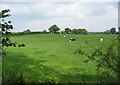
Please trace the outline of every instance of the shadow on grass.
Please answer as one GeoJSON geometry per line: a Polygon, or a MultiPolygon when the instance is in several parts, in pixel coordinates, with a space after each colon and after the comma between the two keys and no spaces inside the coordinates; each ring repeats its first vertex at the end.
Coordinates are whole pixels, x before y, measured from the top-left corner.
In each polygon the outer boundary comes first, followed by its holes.
{"type": "MultiPolygon", "coordinates": [[[[19,83],[19,82],[18,78],[15,78],[21,75],[21,74],[24,76],[22,76],[24,80],[25,83],[92,83],[90,82],[94,83],[96,82],[98,78],[97,79],[97,75],[93,75],[83,74],[76,73],[76,72],[81,71],[83,72],[83,70],[75,68],[73,68],[75,73],[73,74],[69,73],[62,74],[61,72],[56,71],[56,69],[53,69],[49,67],[43,65],[44,62],[48,62],[45,60],[37,60],[31,59],[24,55],[25,54],[11,53],[5,53],[8,54],[4,56],[3,59],[3,76],[4,74],[3,79],[3,83],[19,83]],[[15,73],[13,77],[12,75],[12,72],[16,73],[16,75],[15,73]]],[[[69,69],[70,72],[73,69],[69,69]]],[[[22,81],[23,83],[23,80],[22,81]]]]}
{"type": "Polygon", "coordinates": [[[17,77],[23,74],[23,75],[25,82],[31,82],[35,81],[33,82],[37,82],[39,81],[35,78],[37,78],[39,79],[38,75],[40,75],[40,73],[36,71],[35,70],[38,63],[40,67],[40,68],[45,67],[40,63],[46,62],[45,60],[41,60],[37,61],[33,59],[28,58],[26,55],[22,54],[15,53],[11,53],[7,52],[5,56],[3,56],[2,70],[3,74],[4,75],[2,80],[4,84],[5,83],[18,83],[20,82],[16,79],[19,79],[15,77],[17,77]],[[14,78],[12,75],[14,74],[14,78]],[[16,73],[16,76],[15,74],[13,73],[16,73]]]}

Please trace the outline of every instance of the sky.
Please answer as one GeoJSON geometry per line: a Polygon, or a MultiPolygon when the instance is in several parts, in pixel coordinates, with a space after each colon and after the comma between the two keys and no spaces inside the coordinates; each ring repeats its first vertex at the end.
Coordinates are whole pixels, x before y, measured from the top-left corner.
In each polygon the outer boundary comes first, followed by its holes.
{"type": "Polygon", "coordinates": [[[86,0],[83,2],[79,0],[79,1],[72,0],[70,1],[69,2],[64,0],[65,1],[45,0],[44,1],[40,0],[41,1],[36,0],[36,2],[32,0],[22,1],[22,0],[18,2],[17,0],[10,0],[12,1],[5,0],[1,0],[0,5],[0,9],[9,9],[12,11],[10,12],[11,16],[6,20],[11,20],[14,27],[15,28],[11,31],[14,32],[21,32],[27,29],[29,29],[32,31],[39,31],[48,30],[50,26],[54,25],[55,23],[61,30],[61,31],[68,27],[68,28],[73,29],[86,29],[90,32],[102,32],[112,28],[113,27],[118,27],[118,0],[110,0],[102,1],[102,2],[99,0],[92,0],[88,1],[86,0]]]}

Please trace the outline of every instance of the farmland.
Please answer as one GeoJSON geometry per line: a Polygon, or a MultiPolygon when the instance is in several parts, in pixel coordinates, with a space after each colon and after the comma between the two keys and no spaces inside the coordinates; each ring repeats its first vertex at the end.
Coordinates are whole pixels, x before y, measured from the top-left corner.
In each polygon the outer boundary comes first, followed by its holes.
{"type": "Polygon", "coordinates": [[[36,34],[34,35],[28,35],[13,37],[11,37],[12,41],[16,42],[23,43],[27,46],[23,47],[10,47],[6,49],[6,54],[7,55],[3,56],[3,61],[2,65],[3,65],[2,71],[3,69],[3,74],[7,76],[9,74],[9,70],[13,72],[16,70],[18,74],[23,74],[23,76],[25,80],[25,82],[32,83],[44,83],[48,82],[63,83],[95,83],[99,82],[99,77],[97,76],[96,67],[96,63],[93,61],[89,61],[88,63],[84,63],[85,60],[88,59],[87,56],[79,54],[75,54],[74,52],[78,49],[80,48],[81,49],[88,54],[93,54],[91,53],[95,50],[90,46],[94,46],[97,48],[99,43],[99,45],[105,44],[106,47],[108,47],[111,43],[113,39],[113,35],[111,34],[105,34],[87,35],[61,34],[36,34]],[[76,42],[69,42],[70,37],[71,38],[75,38],[76,40],[76,42]],[[100,42],[100,37],[102,36],[103,38],[103,42],[100,42]],[[65,35],[66,35],[66,38],[62,37],[65,35]]]}

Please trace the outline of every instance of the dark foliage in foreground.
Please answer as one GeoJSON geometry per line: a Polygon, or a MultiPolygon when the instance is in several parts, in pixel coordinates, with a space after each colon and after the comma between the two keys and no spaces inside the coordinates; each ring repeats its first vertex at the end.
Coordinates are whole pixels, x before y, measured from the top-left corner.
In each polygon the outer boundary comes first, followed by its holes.
{"type": "MultiPolygon", "coordinates": [[[[10,10],[8,9],[4,10],[3,9],[0,13],[0,18],[2,22],[0,22],[1,38],[0,36],[2,42],[1,43],[3,48],[2,49],[3,53],[2,51],[3,55],[5,54],[4,51],[5,51],[4,47],[6,46],[7,47],[11,47],[11,46],[15,47],[19,46],[19,44],[18,46],[16,42],[12,42],[10,38],[11,33],[10,30],[13,29],[13,26],[11,21],[5,21],[5,17],[6,18],[8,17],[12,15],[9,14],[10,10]]],[[[22,44],[21,47],[23,46],[22,44]]]]}
{"type": "Polygon", "coordinates": [[[111,45],[107,48],[104,44],[99,45],[99,46],[100,47],[96,48],[88,43],[88,42],[85,43],[90,45],[90,48],[91,46],[94,50],[94,52],[90,55],[89,55],[80,49],[80,48],[75,51],[75,53],[80,53],[78,54],[84,55],[88,57],[88,59],[84,61],[86,63],[90,61],[91,60],[96,62],[97,64],[97,69],[96,69],[98,74],[100,78],[102,78],[103,81],[99,81],[102,83],[102,82],[113,83],[120,83],[119,80],[120,72],[120,68],[118,64],[119,60],[118,55],[118,47],[117,49],[118,45],[118,40],[114,40],[111,45]]]}
{"type": "Polygon", "coordinates": [[[2,83],[6,85],[10,84],[11,83],[17,83],[24,84],[25,82],[25,80],[23,74],[19,74],[17,71],[17,67],[15,70],[16,71],[11,71],[9,67],[7,70],[7,74],[4,74],[4,71],[2,74],[2,83]]]}

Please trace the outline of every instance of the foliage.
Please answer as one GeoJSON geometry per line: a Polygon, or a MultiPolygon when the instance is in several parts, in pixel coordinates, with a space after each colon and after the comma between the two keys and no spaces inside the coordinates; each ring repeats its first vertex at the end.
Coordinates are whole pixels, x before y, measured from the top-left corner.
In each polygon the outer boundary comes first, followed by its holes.
{"type": "Polygon", "coordinates": [[[11,83],[17,83],[15,84],[19,83],[24,85],[25,81],[25,79],[23,75],[23,74],[18,73],[17,67],[14,71],[11,71],[10,67],[9,69],[8,67],[6,75],[3,71],[2,76],[2,83],[6,85],[9,85],[11,83]]]}
{"type": "Polygon", "coordinates": [[[78,30],[77,29],[73,29],[72,32],[74,34],[78,34],[78,30]]]}
{"type": "MultiPolygon", "coordinates": [[[[2,10],[0,13],[0,18],[2,21],[0,24],[0,28],[2,35],[2,40],[1,38],[2,44],[1,42],[2,46],[8,46],[6,47],[11,46],[17,47],[16,46],[16,44],[15,43],[11,43],[13,42],[11,41],[9,36],[12,34],[8,31],[11,29],[13,29],[13,27],[11,23],[11,21],[7,21],[6,23],[4,18],[8,17],[11,15],[9,14],[10,10],[8,9],[6,10],[2,10]],[[3,36],[4,34],[4,38],[3,36]],[[7,13],[7,14],[6,15],[6,13],[7,13]]],[[[2,50],[4,51],[3,48],[2,50]]],[[[3,52],[3,54],[4,54],[4,53],[3,52]]]]}
{"type": "Polygon", "coordinates": [[[71,31],[71,29],[69,28],[65,28],[65,31],[68,35],[71,31]]]}
{"type": "MultiPolygon", "coordinates": [[[[12,46],[15,47],[17,46],[17,43],[16,42],[12,42],[10,38],[11,33],[10,30],[13,29],[13,25],[12,25],[11,21],[5,21],[5,17],[6,18],[8,17],[12,15],[9,14],[10,10],[8,9],[4,10],[3,9],[0,13],[0,18],[2,21],[0,24],[0,28],[2,35],[2,40],[1,38],[2,44],[3,47],[5,46],[8,47],[12,46]]],[[[4,48],[1,49],[4,51],[4,49],[4,48]]],[[[3,53],[4,55],[5,53],[3,51],[3,53]]]]}
{"type": "MultiPolygon", "coordinates": [[[[84,55],[88,56],[88,59],[84,62],[88,62],[90,60],[95,61],[97,64],[97,71],[100,75],[100,77],[110,83],[117,82],[118,82],[119,78],[118,80],[118,75],[120,75],[119,72],[120,74],[120,69],[117,65],[118,61],[119,63],[118,54],[118,49],[116,48],[118,44],[119,43],[115,40],[114,40],[111,45],[107,48],[106,47],[104,44],[98,46],[100,47],[96,48],[94,46],[92,47],[95,51],[90,55],[86,53],[84,53],[81,49],[79,53],[82,55],[84,54],[84,55]]],[[[87,42],[86,42],[87,44],[89,43],[87,42]]],[[[103,82],[102,80],[101,82],[103,82]]]]}
{"type": "Polygon", "coordinates": [[[31,33],[30,29],[28,29],[22,32],[25,34],[30,34],[31,33]]]}
{"type": "Polygon", "coordinates": [[[65,34],[65,31],[63,30],[59,32],[62,34],[65,34]]]}
{"type": "Polygon", "coordinates": [[[57,27],[57,25],[53,25],[48,29],[50,32],[51,33],[55,33],[56,35],[56,31],[57,33],[60,29],[61,28],[57,27]]]}
{"type": "Polygon", "coordinates": [[[110,29],[110,32],[113,34],[117,33],[116,32],[116,27],[115,29],[114,27],[110,29]]]}
{"type": "Polygon", "coordinates": [[[86,29],[74,29],[72,30],[73,34],[85,34],[86,35],[88,33],[86,29]]]}
{"type": "Polygon", "coordinates": [[[110,30],[107,30],[103,33],[106,34],[110,34],[110,30]]]}
{"type": "Polygon", "coordinates": [[[103,32],[88,32],[88,34],[106,34],[103,32]]]}
{"type": "Polygon", "coordinates": [[[49,32],[43,32],[38,31],[34,32],[31,32],[31,34],[49,34],[49,32]]]}
{"type": "Polygon", "coordinates": [[[25,33],[23,32],[11,32],[11,36],[18,36],[25,35],[25,33]]]}
{"type": "Polygon", "coordinates": [[[48,32],[45,30],[43,30],[43,32],[48,32]]]}
{"type": "Polygon", "coordinates": [[[86,35],[88,33],[86,29],[78,29],[79,34],[85,34],[86,35]]]}
{"type": "Polygon", "coordinates": [[[25,35],[29,34],[27,35],[36,34],[49,34],[49,32],[43,32],[38,31],[34,32],[27,33],[21,32],[13,32],[12,31],[11,36],[19,36],[25,35]]]}

